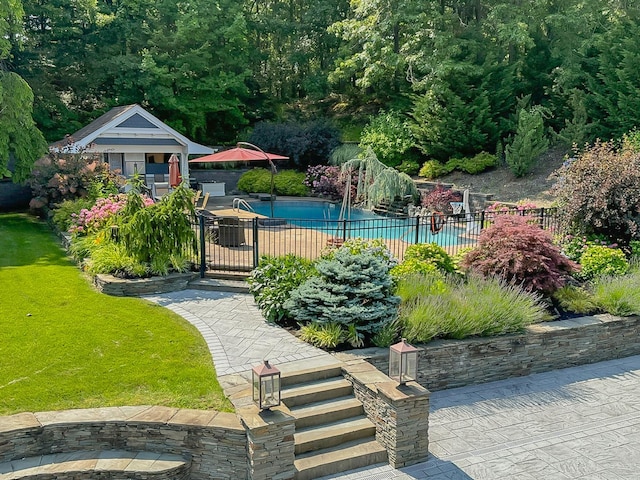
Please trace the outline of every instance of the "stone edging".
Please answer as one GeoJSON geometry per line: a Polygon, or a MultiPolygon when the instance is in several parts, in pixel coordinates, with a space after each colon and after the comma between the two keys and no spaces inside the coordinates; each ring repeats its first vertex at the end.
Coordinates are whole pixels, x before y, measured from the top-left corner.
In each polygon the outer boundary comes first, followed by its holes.
{"type": "Polygon", "coordinates": [[[201,480],[212,478],[244,478],[248,470],[246,448],[247,434],[235,414],[213,411],[191,410],[157,406],[127,406],[17,414],[0,418],[0,463],[7,463],[17,459],[64,453],[103,450],[145,451],[178,455],[190,461],[188,479],[201,480]]]}

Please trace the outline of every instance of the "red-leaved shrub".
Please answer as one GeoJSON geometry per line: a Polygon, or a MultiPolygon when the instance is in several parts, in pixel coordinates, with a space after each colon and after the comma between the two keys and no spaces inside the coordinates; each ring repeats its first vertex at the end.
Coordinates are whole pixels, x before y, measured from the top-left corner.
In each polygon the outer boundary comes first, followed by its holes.
{"type": "Polygon", "coordinates": [[[586,150],[575,158],[568,160],[562,168],[555,174],[557,181],[554,190],[559,206],[560,219],[569,227],[580,233],[602,235],[614,242],[620,242],[627,246],[630,240],[640,238],[640,154],[628,145],[616,150],[614,143],[598,143],[586,150]]]}
{"type": "Polygon", "coordinates": [[[462,200],[462,196],[458,192],[454,192],[453,190],[445,188],[442,185],[438,184],[435,189],[427,194],[423,194],[421,200],[422,207],[426,207],[432,210],[439,211],[445,213],[451,213],[452,211],[451,202],[459,202],[462,200]]]}
{"type": "Polygon", "coordinates": [[[543,293],[550,293],[563,286],[567,275],[578,269],[577,264],[562,255],[558,247],[554,245],[549,233],[530,223],[527,217],[507,215],[499,215],[492,226],[483,231],[480,235],[477,247],[465,255],[461,263],[462,268],[479,273],[484,276],[498,276],[510,282],[522,285],[525,290],[543,293]]]}

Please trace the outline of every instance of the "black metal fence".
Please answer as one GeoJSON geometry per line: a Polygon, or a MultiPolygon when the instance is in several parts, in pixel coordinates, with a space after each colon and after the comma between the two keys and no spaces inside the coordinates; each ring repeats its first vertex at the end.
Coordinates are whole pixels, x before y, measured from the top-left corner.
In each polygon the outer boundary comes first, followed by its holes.
{"type": "Polygon", "coordinates": [[[556,209],[541,208],[506,212],[484,211],[471,214],[455,214],[451,215],[433,214],[425,216],[403,217],[386,217],[362,220],[319,220],[259,218],[243,219],[236,217],[214,215],[206,211],[199,212],[193,226],[197,234],[199,249],[197,261],[202,275],[207,271],[218,272],[247,272],[256,267],[261,255],[280,256],[291,254],[316,260],[327,249],[340,245],[350,238],[382,239],[394,255],[401,261],[407,247],[413,244],[434,242],[443,247],[449,254],[454,254],[467,247],[475,246],[481,231],[491,225],[496,215],[509,214],[528,216],[543,229],[558,232],[560,227],[556,209]]]}

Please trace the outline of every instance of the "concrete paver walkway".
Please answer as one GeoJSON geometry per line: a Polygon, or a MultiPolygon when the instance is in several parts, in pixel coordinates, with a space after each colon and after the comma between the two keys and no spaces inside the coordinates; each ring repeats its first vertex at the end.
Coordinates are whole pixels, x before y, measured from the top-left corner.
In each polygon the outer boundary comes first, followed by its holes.
{"type": "Polygon", "coordinates": [[[218,376],[244,373],[267,359],[274,365],[303,360],[330,356],[329,354],[298,339],[282,328],[267,323],[258,308],[250,294],[212,291],[186,290],[143,297],[175,312],[193,324],[202,334],[210,349],[218,376]]]}
{"type": "MultiPolygon", "coordinates": [[[[619,480],[640,478],[640,355],[627,358],[495,382],[432,393],[429,436],[431,457],[426,462],[399,470],[384,465],[324,478],[350,480],[415,479],[442,480],[446,479],[589,480],[619,480]]],[[[187,290],[145,297],[176,312],[195,325],[202,333],[212,353],[218,375],[231,377],[248,371],[267,357],[274,365],[331,362],[332,356],[299,340],[281,328],[266,323],[249,294],[187,290]]]]}

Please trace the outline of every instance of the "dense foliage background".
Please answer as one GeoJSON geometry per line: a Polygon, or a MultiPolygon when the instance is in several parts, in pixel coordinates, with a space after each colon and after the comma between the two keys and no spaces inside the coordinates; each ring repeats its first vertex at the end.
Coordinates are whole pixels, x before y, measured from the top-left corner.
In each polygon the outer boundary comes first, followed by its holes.
{"type": "MultiPolygon", "coordinates": [[[[50,142],[80,128],[115,105],[139,103],[178,130],[205,144],[229,143],[248,136],[257,122],[309,122],[328,118],[343,131],[343,139],[358,141],[360,132],[378,112],[391,112],[408,122],[423,161],[430,158],[443,162],[452,157],[470,157],[482,151],[493,153],[514,140],[522,112],[537,112],[552,140],[567,144],[618,137],[640,123],[640,78],[636,72],[640,59],[640,7],[637,2],[618,0],[406,0],[391,2],[376,0],[277,0],[176,2],[172,0],[17,0],[0,9],[0,93],[3,109],[10,98],[28,103],[31,95],[21,77],[33,91],[33,120],[50,142]]],[[[43,147],[36,135],[23,132],[23,139],[5,139],[0,134],[0,171],[8,160],[6,144],[43,147]]],[[[21,119],[0,116],[0,122],[25,122],[21,119]]]]}

